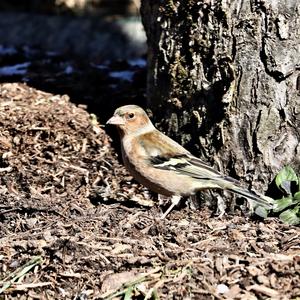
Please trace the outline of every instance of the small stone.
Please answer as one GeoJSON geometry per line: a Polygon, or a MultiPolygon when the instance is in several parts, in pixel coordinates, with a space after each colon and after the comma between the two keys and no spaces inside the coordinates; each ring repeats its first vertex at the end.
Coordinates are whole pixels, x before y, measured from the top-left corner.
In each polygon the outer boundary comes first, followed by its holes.
{"type": "Polygon", "coordinates": [[[229,291],[229,289],[227,285],[223,284],[219,284],[218,286],[217,284],[217,293],[219,294],[223,294],[229,291]]]}

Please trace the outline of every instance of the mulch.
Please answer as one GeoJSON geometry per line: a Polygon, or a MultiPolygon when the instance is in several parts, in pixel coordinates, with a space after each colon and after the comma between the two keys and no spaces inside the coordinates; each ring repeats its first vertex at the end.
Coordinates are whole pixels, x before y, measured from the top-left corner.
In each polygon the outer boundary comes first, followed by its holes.
{"type": "Polygon", "coordinates": [[[300,227],[286,225],[274,218],[263,220],[246,217],[239,213],[216,217],[210,208],[192,209],[186,206],[173,211],[165,220],[160,219],[161,209],[155,200],[155,196],[134,181],[122,165],[100,121],[82,105],[75,105],[69,96],[48,93],[21,83],[1,83],[0,91],[0,299],[124,299],[215,299],[295,299],[300,296],[300,227]]]}

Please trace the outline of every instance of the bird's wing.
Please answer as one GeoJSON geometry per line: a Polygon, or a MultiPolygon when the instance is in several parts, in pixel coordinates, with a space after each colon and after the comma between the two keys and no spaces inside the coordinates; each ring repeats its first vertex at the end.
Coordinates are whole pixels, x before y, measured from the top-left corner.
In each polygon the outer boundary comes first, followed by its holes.
{"type": "Polygon", "coordinates": [[[190,154],[168,154],[164,155],[152,156],[150,160],[153,167],[160,169],[168,170],[172,170],[183,175],[187,175],[193,178],[203,180],[214,180],[218,181],[221,180],[225,180],[232,183],[238,183],[238,181],[228,176],[223,175],[208,165],[198,158],[197,158],[190,154]]]}
{"type": "Polygon", "coordinates": [[[212,168],[199,159],[189,154],[183,154],[179,155],[170,157],[164,156],[157,156],[151,158],[151,164],[156,168],[175,171],[176,173],[189,176],[194,179],[199,180],[200,186],[205,187],[205,185],[209,186],[209,184],[214,183],[216,187],[223,188],[245,197],[250,201],[252,201],[252,206],[254,201],[257,205],[265,207],[267,209],[271,209],[274,204],[274,200],[271,198],[263,195],[259,195],[254,192],[251,192],[246,189],[241,187],[239,181],[231,177],[222,175],[217,171],[212,168]]]}
{"type": "Polygon", "coordinates": [[[198,158],[194,156],[187,150],[176,142],[157,130],[144,134],[138,137],[139,146],[143,149],[144,156],[152,166],[158,169],[169,170],[175,171],[180,174],[189,176],[196,179],[209,180],[215,179],[216,180],[222,180],[238,183],[236,180],[228,176],[224,176],[198,158]]]}

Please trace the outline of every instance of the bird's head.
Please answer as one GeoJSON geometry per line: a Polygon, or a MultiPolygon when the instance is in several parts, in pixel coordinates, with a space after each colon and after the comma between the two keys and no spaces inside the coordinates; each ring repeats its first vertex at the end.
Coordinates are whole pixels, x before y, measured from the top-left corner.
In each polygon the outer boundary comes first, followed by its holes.
{"type": "Polygon", "coordinates": [[[125,105],[116,109],[112,117],[108,120],[106,124],[116,125],[122,134],[127,134],[136,135],[145,133],[151,131],[155,129],[149,118],[146,113],[141,107],[134,105],[125,105]]]}

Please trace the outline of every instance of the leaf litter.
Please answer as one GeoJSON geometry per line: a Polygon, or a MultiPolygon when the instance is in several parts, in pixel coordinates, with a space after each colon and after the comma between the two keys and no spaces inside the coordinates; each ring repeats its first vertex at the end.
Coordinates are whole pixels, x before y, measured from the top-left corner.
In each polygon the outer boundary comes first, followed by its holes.
{"type": "Polygon", "coordinates": [[[83,106],[73,104],[67,95],[55,95],[41,91],[20,83],[5,83],[0,85],[0,221],[0,299],[232,299],[292,299],[300,296],[300,232],[298,227],[283,224],[277,219],[270,218],[263,220],[246,217],[239,212],[219,218],[212,216],[212,211],[206,207],[193,210],[186,206],[174,211],[164,220],[160,219],[162,211],[155,201],[155,197],[144,188],[133,181],[120,162],[108,136],[93,116],[89,115],[83,106]],[[39,262],[31,267],[30,262],[35,259],[39,262]]]}

